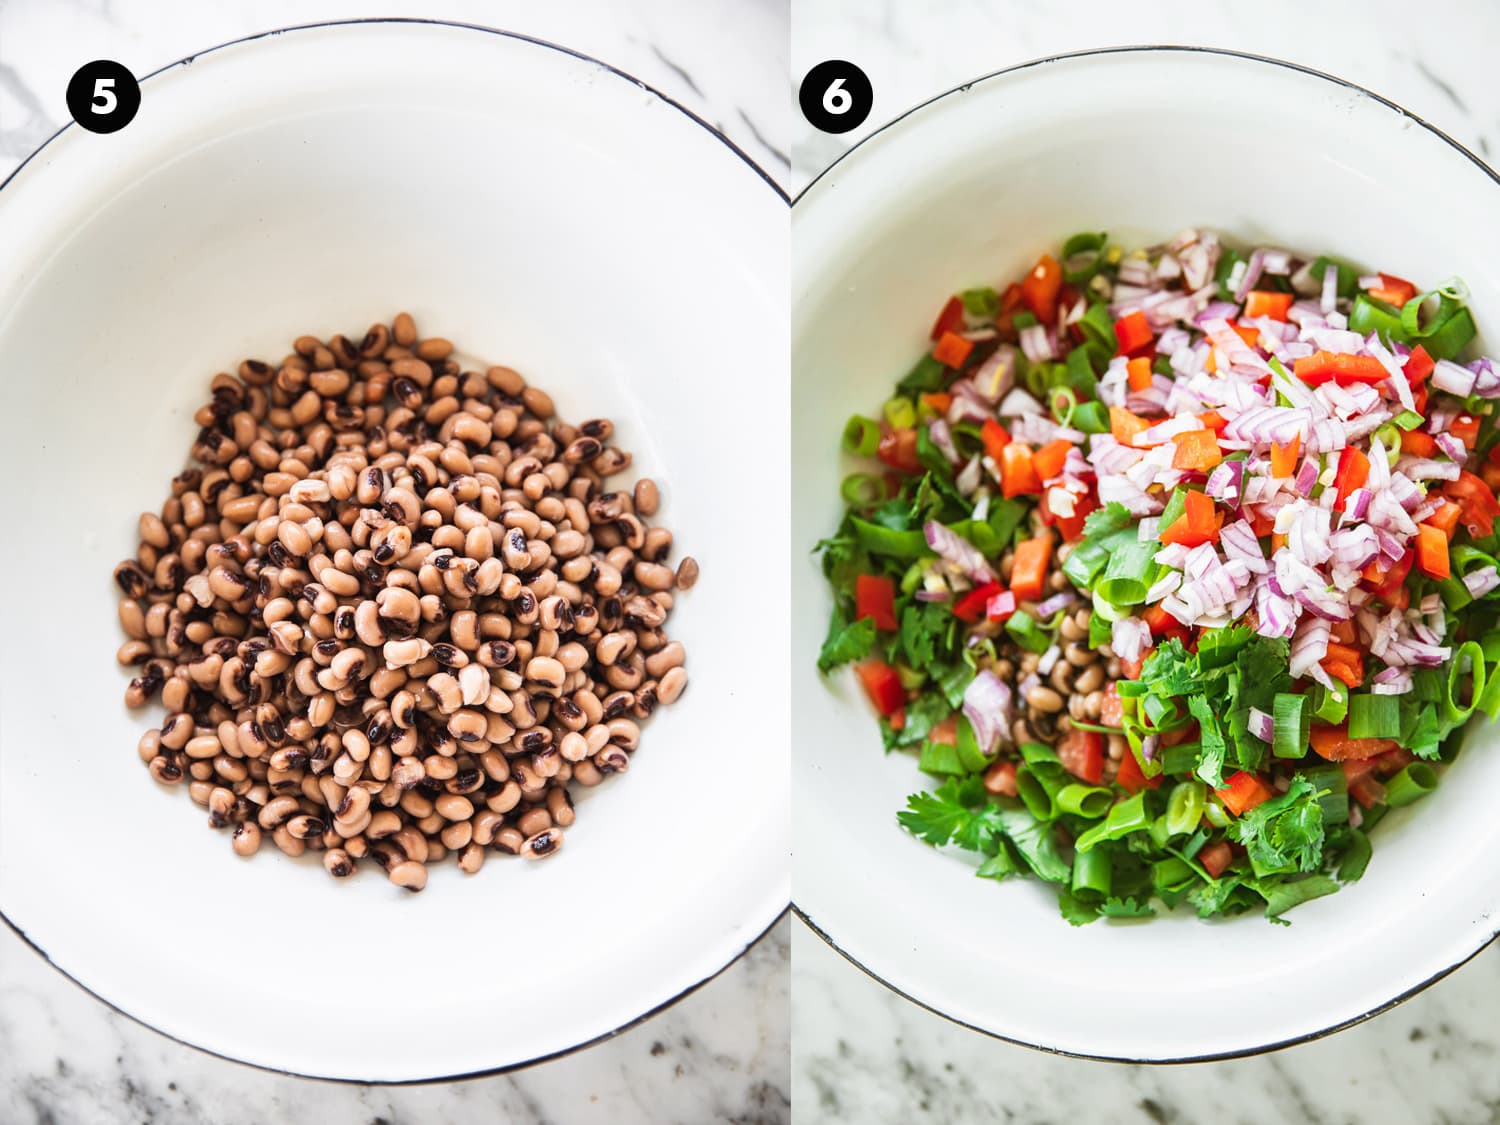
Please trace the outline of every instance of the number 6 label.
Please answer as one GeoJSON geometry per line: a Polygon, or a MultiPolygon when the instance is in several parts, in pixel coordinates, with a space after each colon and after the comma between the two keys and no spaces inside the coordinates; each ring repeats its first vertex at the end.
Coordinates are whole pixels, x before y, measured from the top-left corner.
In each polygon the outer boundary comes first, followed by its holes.
{"type": "Polygon", "coordinates": [[[812,68],[804,78],[799,89],[799,101],[804,117],[815,127],[824,132],[839,134],[855,129],[867,119],[873,106],[872,86],[866,74],[854,64],[843,60],[828,60],[812,68]]]}
{"type": "Polygon", "coordinates": [[[113,60],[95,60],[84,65],[75,72],[67,86],[66,99],[69,111],[75,122],[90,132],[105,134],[116,132],[130,123],[140,107],[141,95],[139,84],[127,68],[113,60]]]}

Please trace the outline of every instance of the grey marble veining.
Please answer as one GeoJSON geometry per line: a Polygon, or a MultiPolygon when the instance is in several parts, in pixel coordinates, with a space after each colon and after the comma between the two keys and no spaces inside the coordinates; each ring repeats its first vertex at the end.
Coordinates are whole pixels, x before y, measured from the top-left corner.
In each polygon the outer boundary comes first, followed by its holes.
{"type": "MultiPolygon", "coordinates": [[[[1252,1059],[1174,1067],[1138,1067],[1065,1059],[1010,1045],[961,1028],[889,992],[837,955],[799,921],[793,933],[793,1120],[809,1123],[914,1122],[1149,1125],[1363,1125],[1500,1122],[1500,948],[1489,949],[1431,989],[1380,1017],[1323,1040],[1252,1059]]],[[[867,123],[849,134],[830,138],[796,117],[793,135],[793,188],[797,191],[853,144],[905,110],[964,81],[1033,58],[1091,47],[1141,43],[1213,45],[1286,58],[1348,78],[1397,101],[1487,159],[1500,153],[1500,90],[1491,79],[1491,52],[1500,39],[1500,4],[1451,2],[1425,5],[1420,16],[1398,0],[1324,3],[1266,0],[1256,4],[1171,0],[1142,4],[1073,0],[1065,8],[1032,0],[931,0],[921,5],[894,0],[796,0],[793,11],[793,85],[819,60],[843,57],[861,66],[871,79],[877,103],[867,123]]]]}
{"type": "MultiPolygon", "coordinates": [[[[508,1075],[422,1087],[362,1087],[284,1077],[217,1059],[171,1041],[110,1010],[54,971],[5,927],[0,925],[0,1125],[278,1125],[313,1121],[323,1125],[468,1125],[701,1125],[706,1122],[779,1125],[789,1117],[788,1004],[790,923],[784,918],[738,962],[694,994],[643,1024],[580,1053],[508,1075]]],[[[716,0],[687,6],[667,0],[578,0],[565,4],[459,0],[374,6],[349,0],[217,0],[212,4],[147,0],[0,0],[0,179],[67,119],[63,92],[70,73],[89,58],[115,58],[140,75],[205,47],[269,28],[373,14],[422,16],[517,30],[591,54],[651,84],[721,130],[771,176],[784,182],[789,170],[790,110],[785,97],[787,18],[784,0],[716,0]]]]}

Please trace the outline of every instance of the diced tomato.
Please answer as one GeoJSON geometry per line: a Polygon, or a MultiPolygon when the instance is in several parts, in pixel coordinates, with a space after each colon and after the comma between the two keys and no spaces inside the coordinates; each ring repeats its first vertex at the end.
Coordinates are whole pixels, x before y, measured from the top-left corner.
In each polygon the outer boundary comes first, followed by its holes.
{"type": "Polygon", "coordinates": [[[1152,343],[1154,337],[1144,313],[1140,311],[1135,311],[1116,321],[1113,325],[1118,347],[1117,354],[1124,355],[1132,355],[1152,343]]]}
{"type": "Polygon", "coordinates": [[[915,429],[899,429],[882,434],[876,453],[880,460],[892,468],[904,473],[913,474],[921,471],[922,467],[916,453],[917,435],[915,429]]]}
{"type": "Polygon", "coordinates": [[[1478,418],[1468,413],[1460,413],[1449,423],[1448,432],[1462,441],[1466,448],[1472,450],[1475,446],[1478,438],[1480,423],[1478,418]]]}
{"type": "Polygon", "coordinates": [[[1165,779],[1163,773],[1147,779],[1143,773],[1133,752],[1127,750],[1123,756],[1114,782],[1129,793],[1134,794],[1144,788],[1157,789],[1165,779]]]}
{"type": "Polygon", "coordinates": [[[1103,759],[1104,741],[1100,733],[1073,728],[1063,735],[1056,748],[1061,763],[1066,770],[1081,780],[1093,785],[1099,784],[1103,777],[1103,759]]]}
{"type": "Polygon", "coordinates": [[[1109,413],[1112,437],[1122,445],[1133,446],[1135,435],[1152,426],[1149,421],[1136,415],[1124,407],[1109,406],[1109,413]]]}
{"type": "Polygon", "coordinates": [[[953,614],[961,620],[971,623],[976,622],[981,616],[986,614],[991,599],[1003,592],[1004,588],[999,582],[995,581],[977,587],[964,595],[953,606],[953,614]]]}
{"type": "Polygon", "coordinates": [[[905,726],[906,720],[905,707],[902,706],[889,716],[887,721],[893,731],[901,731],[905,726]]]}
{"type": "Polygon", "coordinates": [[[1382,754],[1372,762],[1376,774],[1383,777],[1393,775],[1416,760],[1415,755],[1406,747],[1399,746],[1382,754]]]}
{"type": "Polygon", "coordinates": [[[1410,282],[1396,276],[1380,273],[1380,284],[1367,290],[1371,297],[1398,308],[1410,301],[1416,294],[1415,286],[1410,282]]]}
{"type": "Polygon", "coordinates": [[[1186,508],[1183,514],[1160,532],[1160,541],[1165,545],[1179,543],[1189,548],[1208,543],[1217,542],[1223,517],[1216,512],[1214,502],[1202,492],[1190,490],[1185,493],[1186,508]]]}
{"type": "Polygon", "coordinates": [[[1364,675],[1362,656],[1358,649],[1350,645],[1329,641],[1327,648],[1327,653],[1320,663],[1324,670],[1351,688],[1357,688],[1363,683],[1364,675]]]}
{"type": "MultiPolygon", "coordinates": [[[[1500,489],[1500,464],[1488,459],[1481,468],[1479,475],[1485,484],[1493,490],[1500,489]]],[[[1500,451],[1500,444],[1495,448],[1500,451]]]]}
{"type": "Polygon", "coordinates": [[[1422,458],[1432,458],[1436,452],[1436,444],[1434,440],[1429,434],[1419,431],[1403,431],[1401,438],[1401,447],[1403,453],[1422,458]]]}
{"type": "Polygon", "coordinates": [[[1043,325],[1051,326],[1056,321],[1059,292],[1062,284],[1062,272],[1059,263],[1050,255],[1043,255],[1021,283],[1022,300],[1043,325]]]}
{"type": "Polygon", "coordinates": [[[1279,321],[1286,321],[1289,309],[1294,299],[1294,294],[1269,291],[1251,290],[1247,295],[1244,311],[1244,315],[1252,317],[1267,317],[1279,321]]]}
{"type": "Polygon", "coordinates": [[[1042,446],[1034,454],[1033,463],[1039,477],[1044,481],[1052,480],[1061,475],[1068,454],[1074,447],[1074,443],[1066,439],[1059,438],[1042,446]]]}
{"type": "Polygon", "coordinates": [[[1346,726],[1313,725],[1310,732],[1311,747],[1322,757],[1331,761],[1372,758],[1397,747],[1398,743],[1393,740],[1372,738],[1362,739],[1349,739],[1346,726]]]}
{"type": "Polygon", "coordinates": [[[951,745],[956,745],[957,739],[957,715],[950,715],[932,727],[929,733],[928,740],[936,744],[951,745]]]}
{"type": "Polygon", "coordinates": [[[1309,385],[1316,386],[1332,380],[1344,385],[1359,383],[1376,384],[1390,377],[1390,373],[1379,360],[1373,357],[1329,352],[1320,350],[1312,355],[1296,359],[1293,365],[1295,375],[1309,385]]]}
{"type": "Polygon", "coordinates": [[[1257,538],[1264,538],[1274,534],[1274,519],[1260,512],[1256,512],[1251,519],[1252,530],[1257,538]]]}
{"type": "Polygon", "coordinates": [[[1014,797],[1018,795],[1017,774],[1016,762],[1011,761],[996,761],[987,768],[984,775],[984,785],[987,792],[997,796],[1014,797]]]}
{"type": "Polygon", "coordinates": [[[1496,516],[1500,516],[1500,502],[1496,498],[1495,492],[1479,477],[1465,470],[1461,472],[1458,480],[1449,482],[1444,486],[1443,494],[1459,503],[1463,509],[1462,521],[1471,534],[1479,538],[1488,537],[1492,532],[1496,516]]]}
{"type": "Polygon", "coordinates": [[[1373,776],[1365,776],[1358,781],[1348,786],[1349,795],[1359,803],[1363,808],[1368,809],[1385,802],[1387,798],[1387,791],[1382,782],[1373,776]]]}
{"type": "Polygon", "coordinates": [[[1115,682],[1111,681],[1104,690],[1099,721],[1101,725],[1109,727],[1121,727],[1123,723],[1123,703],[1116,688],[1115,682]]]}
{"type": "Polygon", "coordinates": [[[1179,433],[1172,439],[1176,445],[1172,465],[1174,469],[1191,472],[1208,473],[1222,461],[1223,455],[1216,433],[1210,428],[1179,433]]]}
{"type": "Polygon", "coordinates": [[[1403,371],[1413,388],[1424,384],[1435,368],[1435,361],[1422,344],[1418,344],[1412,349],[1403,366],[1403,371]]]}
{"type": "Polygon", "coordinates": [[[1226,787],[1214,790],[1226,808],[1235,816],[1239,816],[1267,800],[1272,796],[1272,788],[1257,774],[1241,770],[1228,777],[1226,787]]]}
{"type": "Polygon", "coordinates": [[[1336,496],[1333,506],[1335,510],[1342,512],[1351,493],[1365,484],[1369,474],[1369,458],[1353,445],[1349,445],[1341,452],[1334,480],[1336,496]]]}
{"type": "Polygon", "coordinates": [[[996,420],[992,418],[986,418],[981,427],[981,439],[985,449],[986,455],[993,459],[997,467],[1001,464],[1003,450],[1012,440],[1007,430],[996,420]]]}
{"type": "Polygon", "coordinates": [[[1027,443],[1013,441],[1003,448],[1000,462],[1002,493],[1006,499],[1021,495],[1036,494],[1042,491],[1042,482],[1035,467],[1033,451],[1027,443]]]}
{"type": "Polygon", "coordinates": [[[1345,645],[1355,645],[1357,641],[1357,631],[1354,621],[1350,620],[1330,622],[1330,639],[1334,642],[1345,645]]]}
{"type": "Polygon", "coordinates": [[[1443,579],[1449,577],[1451,573],[1448,538],[1442,530],[1424,523],[1418,527],[1417,550],[1417,566],[1426,574],[1434,578],[1443,579]]]}
{"type": "Polygon", "coordinates": [[[946,332],[938,340],[932,351],[933,357],[947,366],[956,368],[961,367],[971,352],[975,342],[953,332],[946,332]]]}
{"type": "Polygon", "coordinates": [[[883,716],[889,717],[905,706],[906,694],[896,670],[890,665],[878,660],[871,660],[855,666],[865,691],[878,712],[883,716]]]}
{"type": "Polygon", "coordinates": [[[1231,863],[1233,856],[1230,846],[1227,842],[1222,840],[1204,846],[1197,854],[1197,860],[1212,878],[1218,879],[1231,863]]]}
{"type": "Polygon", "coordinates": [[[1166,639],[1174,637],[1186,641],[1188,634],[1186,628],[1174,617],[1159,604],[1147,608],[1141,615],[1154,637],[1166,639]]]}
{"type": "Polygon", "coordinates": [[[895,585],[892,579],[881,576],[861,574],[856,577],[855,599],[856,603],[856,619],[871,618],[878,630],[895,630],[898,626],[894,607],[895,585]]]}
{"type": "Polygon", "coordinates": [[[1014,549],[1011,577],[1011,590],[1019,601],[1034,601],[1042,598],[1052,554],[1053,542],[1049,531],[1041,535],[1021,542],[1014,549]]]}
{"type": "Polygon", "coordinates": [[[961,332],[964,325],[964,306],[959,296],[953,296],[947,301],[933,325],[930,336],[931,340],[935,342],[946,334],[961,332]]]}
{"type": "Polygon", "coordinates": [[[1133,660],[1121,659],[1122,672],[1125,678],[1131,680],[1139,680],[1146,660],[1152,654],[1149,648],[1133,660]]]}
{"type": "Polygon", "coordinates": [[[1150,358],[1142,356],[1129,359],[1127,365],[1127,378],[1129,389],[1133,392],[1142,392],[1150,390],[1153,383],[1153,375],[1150,358]]]}
{"type": "Polygon", "coordinates": [[[927,407],[936,415],[945,415],[953,402],[953,394],[946,392],[927,393],[920,395],[919,400],[921,404],[927,407]]]}

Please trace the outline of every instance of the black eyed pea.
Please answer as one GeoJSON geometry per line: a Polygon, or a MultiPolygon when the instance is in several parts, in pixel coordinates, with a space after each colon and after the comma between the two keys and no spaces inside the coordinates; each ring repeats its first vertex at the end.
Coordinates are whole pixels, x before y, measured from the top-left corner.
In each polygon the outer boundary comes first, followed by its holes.
{"type": "Polygon", "coordinates": [[[658,702],[662,704],[671,704],[679,698],[686,686],[688,678],[686,670],[680,665],[667,671],[659,680],[656,694],[658,702]]]}
{"type": "Polygon", "coordinates": [[[554,826],[525,839],[519,849],[524,856],[535,859],[545,858],[555,853],[561,848],[563,841],[563,832],[554,826]]]}
{"type": "Polygon", "coordinates": [[[335,878],[344,878],[354,874],[357,867],[355,861],[343,847],[333,847],[325,851],[323,858],[323,864],[329,875],[335,878]]]}
{"type": "Polygon", "coordinates": [[[408,859],[391,865],[388,870],[388,877],[393,884],[413,893],[419,892],[425,888],[428,876],[426,865],[417,861],[408,859]]]}
{"type": "Polygon", "coordinates": [[[262,836],[261,830],[257,824],[251,821],[245,821],[235,826],[231,839],[232,848],[236,855],[247,857],[254,854],[260,847],[262,836]]]}
{"type": "Polygon", "coordinates": [[[526,678],[528,682],[553,692],[560,691],[568,672],[562,663],[552,657],[535,656],[526,664],[526,678]]]}

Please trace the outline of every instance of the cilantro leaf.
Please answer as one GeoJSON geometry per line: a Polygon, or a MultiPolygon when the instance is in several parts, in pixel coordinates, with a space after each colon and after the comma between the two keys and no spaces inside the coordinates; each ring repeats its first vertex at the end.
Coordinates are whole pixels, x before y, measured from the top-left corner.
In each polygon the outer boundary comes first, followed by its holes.
{"type": "Polygon", "coordinates": [[[908,807],[896,815],[901,826],[933,846],[942,846],[952,842],[966,849],[988,853],[994,851],[996,838],[1002,831],[1002,811],[991,802],[979,777],[963,779],[951,778],[935,790],[922,792],[908,796],[908,807]]]}
{"type": "MultiPolygon", "coordinates": [[[[1071,879],[1072,866],[1062,855],[1051,825],[1036,820],[1026,808],[998,809],[998,819],[1007,838],[1020,856],[1037,876],[1049,882],[1066,883],[1071,879]]],[[[982,790],[982,781],[974,777],[979,784],[982,790]]]]}
{"type": "Polygon", "coordinates": [[[1104,917],[1117,918],[1129,918],[1152,917],[1157,912],[1146,899],[1108,897],[1098,908],[1099,914],[1104,917]]]}
{"type": "Polygon", "coordinates": [[[1000,296],[993,287],[982,287],[964,290],[960,295],[965,310],[968,314],[977,318],[992,319],[1000,312],[1000,296]]]}
{"type": "Polygon", "coordinates": [[[848,624],[842,611],[836,605],[831,618],[828,633],[817,660],[818,670],[825,673],[842,664],[863,659],[869,655],[873,649],[876,637],[876,631],[874,619],[867,617],[848,624]]]}
{"type": "Polygon", "coordinates": [[[1061,915],[1071,925],[1077,927],[1089,924],[1097,920],[1100,916],[1099,908],[1065,889],[1060,889],[1058,897],[1061,915]]]}
{"type": "Polygon", "coordinates": [[[921,671],[930,667],[942,651],[946,655],[948,631],[956,619],[948,605],[941,603],[926,603],[912,602],[901,611],[895,649],[913,669],[921,671]]]}
{"type": "Polygon", "coordinates": [[[1325,834],[1323,814],[1316,789],[1305,777],[1297,776],[1286,792],[1247,811],[1228,826],[1227,835],[1245,846],[1253,867],[1258,874],[1292,871],[1307,872],[1317,870],[1322,863],[1325,834]]]}
{"type": "Polygon", "coordinates": [[[1264,879],[1250,886],[1266,900],[1266,916],[1273,920],[1281,920],[1280,916],[1288,910],[1309,900],[1337,892],[1341,886],[1336,880],[1325,874],[1312,874],[1293,879],[1264,879]]]}
{"type": "Polygon", "coordinates": [[[905,709],[905,722],[900,730],[891,730],[888,725],[884,728],[888,733],[887,750],[914,745],[925,742],[933,727],[952,714],[953,709],[943,696],[932,693],[924,693],[908,703],[905,709]]]}
{"type": "Polygon", "coordinates": [[[975,872],[977,877],[1001,880],[1016,876],[1024,876],[1027,872],[1026,867],[1013,853],[1009,845],[1002,839],[997,839],[999,846],[995,854],[986,860],[975,872]]]}
{"type": "Polygon", "coordinates": [[[938,391],[942,389],[946,376],[946,369],[943,364],[929,354],[923,356],[911,370],[897,384],[897,390],[914,400],[919,393],[938,391]]]}
{"type": "Polygon", "coordinates": [[[1201,744],[1200,759],[1195,772],[1198,777],[1213,788],[1221,788],[1223,784],[1223,770],[1226,746],[1213,705],[1204,694],[1192,694],[1187,697],[1189,710],[1199,723],[1201,744]]]}
{"type": "Polygon", "coordinates": [[[1083,532],[1085,539],[1099,537],[1122,530],[1131,524],[1134,518],[1124,505],[1116,501],[1111,501],[1089,513],[1083,524],[1083,532]]]}

